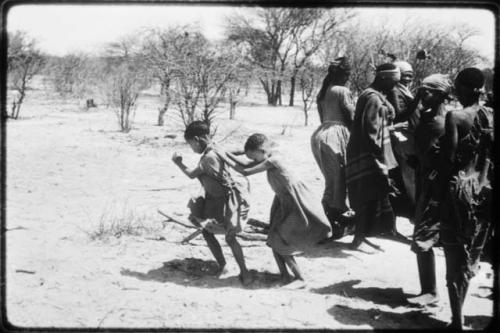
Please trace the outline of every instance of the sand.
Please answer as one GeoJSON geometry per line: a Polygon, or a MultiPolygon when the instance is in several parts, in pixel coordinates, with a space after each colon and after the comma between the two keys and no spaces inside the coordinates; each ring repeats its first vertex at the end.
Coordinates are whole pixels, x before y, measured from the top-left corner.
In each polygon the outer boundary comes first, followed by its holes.
{"type": "MultiPolygon", "coordinates": [[[[419,293],[416,260],[408,245],[384,239],[372,239],[386,251],[352,251],[347,248],[351,236],[324,245],[316,251],[296,258],[308,281],[307,289],[289,290],[280,287],[275,263],[270,248],[260,241],[241,241],[247,265],[257,279],[250,287],[242,287],[237,277],[237,265],[222,237],[218,236],[228,263],[229,273],[220,278],[214,275],[214,261],[202,238],[197,238],[184,246],[179,241],[193,231],[171,223],[165,223],[157,208],[185,220],[188,214],[186,207],[188,199],[200,192],[199,183],[184,176],[169,160],[174,150],[184,153],[186,164],[193,166],[198,158],[183,141],[181,125],[173,109],[168,113],[165,127],[155,126],[160,99],[153,95],[140,96],[134,129],[128,133],[120,133],[113,111],[102,106],[86,111],[75,101],[50,95],[42,89],[30,91],[18,120],[7,123],[6,226],[6,300],[7,318],[11,324],[22,327],[99,328],[275,328],[324,329],[441,328],[451,319],[445,282],[445,266],[442,250],[436,250],[438,284],[441,300],[438,307],[426,310],[409,306],[404,298],[419,293]],[[93,238],[102,226],[104,231],[113,222],[117,225],[129,223],[129,231],[93,238]]],[[[241,148],[247,135],[256,132],[265,133],[275,140],[301,176],[320,196],[323,189],[323,180],[309,147],[309,137],[319,123],[315,110],[311,111],[311,125],[304,127],[301,107],[269,107],[258,103],[265,99],[255,97],[237,108],[236,120],[228,120],[228,109],[222,108],[216,136],[226,148],[241,148]]],[[[482,261],[479,273],[472,281],[464,307],[465,321],[470,328],[481,329],[489,323],[493,314],[492,288],[493,272],[490,264],[482,261]]],[[[266,222],[273,196],[264,174],[251,176],[251,217],[266,222]]],[[[407,219],[397,218],[398,230],[409,236],[413,228],[407,219]]]]}

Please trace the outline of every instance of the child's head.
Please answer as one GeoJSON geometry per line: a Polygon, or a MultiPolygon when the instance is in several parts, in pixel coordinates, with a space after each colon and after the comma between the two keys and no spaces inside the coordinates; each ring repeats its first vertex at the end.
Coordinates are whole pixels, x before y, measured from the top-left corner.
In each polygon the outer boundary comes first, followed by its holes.
{"type": "Polygon", "coordinates": [[[195,153],[202,153],[205,149],[210,141],[210,136],[209,138],[210,131],[208,126],[205,122],[201,121],[194,121],[188,125],[184,133],[184,137],[186,141],[190,146],[195,153]]]}
{"type": "Polygon", "coordinates": [[[248,158],[258,162],[262,161],[269,157],[270,153],[270,144],[269,140],[264,134],[257,133],[250,136],[247,140],[244,147],[245,153],[248,158]]]}

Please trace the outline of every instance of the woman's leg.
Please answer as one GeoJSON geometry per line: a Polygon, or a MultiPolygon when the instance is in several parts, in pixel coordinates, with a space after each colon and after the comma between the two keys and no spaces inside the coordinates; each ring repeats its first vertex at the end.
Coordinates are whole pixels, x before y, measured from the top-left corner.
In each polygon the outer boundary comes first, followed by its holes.
{"type": "Polygon", "coordinates": [[[420,283],[421,287],[421,292],[419,296],[410,298],[408,300],[410,303],[417,304],[421,306],[436,304],[439,300],[436,284],[435,261],[434,253],[432,247],[430,250],[423,252],[417,252],[416,256],[420,283]]]}
{"type": "Polygon", "coordinates": [[[466,273],[466,267],[467,263],[463,245],[445,245],[444,249],[446,264],[446,278],[452,316],[451,328],[463,329],[463,322],[462,308],[468,288],[469,279],[466,273]]]}

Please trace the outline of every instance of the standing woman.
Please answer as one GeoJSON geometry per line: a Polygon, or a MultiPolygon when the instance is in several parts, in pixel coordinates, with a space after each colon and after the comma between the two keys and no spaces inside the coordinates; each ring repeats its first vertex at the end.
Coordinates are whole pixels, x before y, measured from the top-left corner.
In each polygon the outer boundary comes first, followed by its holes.
{"type": "Polygon", "coordinates": [[[445,134],[445,116],[446,112],[445,101],[450,99],[452,85],[447,75],[439,74],[434,74],[424,78],[415,98],[422,103],[419,123],[414,132],[416,157],[410,165],[415,167],[416,173],[416,197],[415,224],[411,249],[416,255],[421,291],[420,295],[408,299],[409,302],[423,306],[436,304],[439,300],[436,284],[435,261],[433,248],[439,243],[440,220],[438,211],[439,207],[435,194],[437,191],[435,177],[439,163],[440,139],[445,134]]]}
{"type": "Polygon", "coordinates": [[[398,165],[393,154],[389,133],[390,115],[395,113],[393,107],[386,97],[400,79],[400,71],[393,63],[386,63],[377,67],[374,82],[360,95],[356,104],[355,115],[350,138],[347,148],[347,162],[346,171],[349,200],[351,205],[355,212],[355,235],[352,244],[352,248],[358,248],[364,240],[368,244],[365,238],[372,235],[385,233],[396,236],[395,216],[389,200],[390,189],[388,171],[398,165]]]}
{"type": "MultiPolygon", "coordinates": [[[[387,96],[395,110],[395,115],[393,120],[394,130],[391,134],[391,140],[394,152],[399,168],[394,169],[390,176],[395,179],[399,189],[403,190],[407,194],[400,199],[404,200],[408,200],[407,204],[398,206],[407,206],[412,213],[415,205],[415,170],[410,167],[407,162],[408,156],[414,155],[414,131],[418,121],[417,103],[410,89],[414,74],[412,66],[407,61],[397,61],[393,63],[401,70],[401,79],[387,96]]],[[[405,215],[410,212],[405,211],[405,215]]],[[[412,218],[411,212],[409,217],[412,218]]]]}
{"type": "Polygon", "coordinates": [[[446,263],[446,277],[452,316],[451,328],[462,329],[463,323],[462,309],[470,280],[475,274],[478,261],[491,227],[491,188],[489,182],[490,159],[492,154],[493,132],[493,118],[492,109],[479,105],[479,99],[484,82],[484,74],[477,68],[466,68],[459,73],[455,81],[456,96],[464,109],[456,111],[451,111],[446,114],[445,131],[441,154],[441,168],[438,175],[439,189],[443,189],[438,198],[441,203],[441,241],[443,245],[446,263]]]}
{"type": "Polygon", "coordinates": [[[353,120],[355,107],[350,90],[345,86],[350,76],[350,67],[345,56],[337,59],[329,66],[327,75],[324,80],[320,91],[317,97],[317,106],[321,124],[311,137],[311,146],[314,157],[325,179],[325,188],[322,200],[324,210],[334,230],[334,238],[342,237],[343,232],[337,223],[343,222],[344,215],[349,209],[347,201],[347,195],[345,174],[346,156],[346,149],[350,133],[349,129],[353,120]]]}

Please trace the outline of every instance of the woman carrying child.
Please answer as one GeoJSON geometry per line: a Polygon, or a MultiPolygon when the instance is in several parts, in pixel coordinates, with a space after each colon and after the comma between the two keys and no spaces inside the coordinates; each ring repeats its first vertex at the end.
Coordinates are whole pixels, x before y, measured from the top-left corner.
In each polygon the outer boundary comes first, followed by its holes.
{"type": "Polygon", "coordinates": [[[246,156],[253,161],[249,162],[230,153],[220,154],[222,158],[236,170],[244,175],[250,175],[266,171],[269,184],[275,193],[275,197],[270,211],[270,228],[268,236],[267,245],[271,247],[279,269],[282,281],[289,288],[305,288],[304,278],[295,260],[294,256],[312,247],[331,236],[331,227],[319,201],[303,182],[296,178],[284,164],[280,156],[275,152],[271,150],[270,143],[267,137],[262,134],[252,134],[246,142],[244,149],[246,156]],[[287,271],[287,266],[292,271],[293,276],[287,271]]]}

